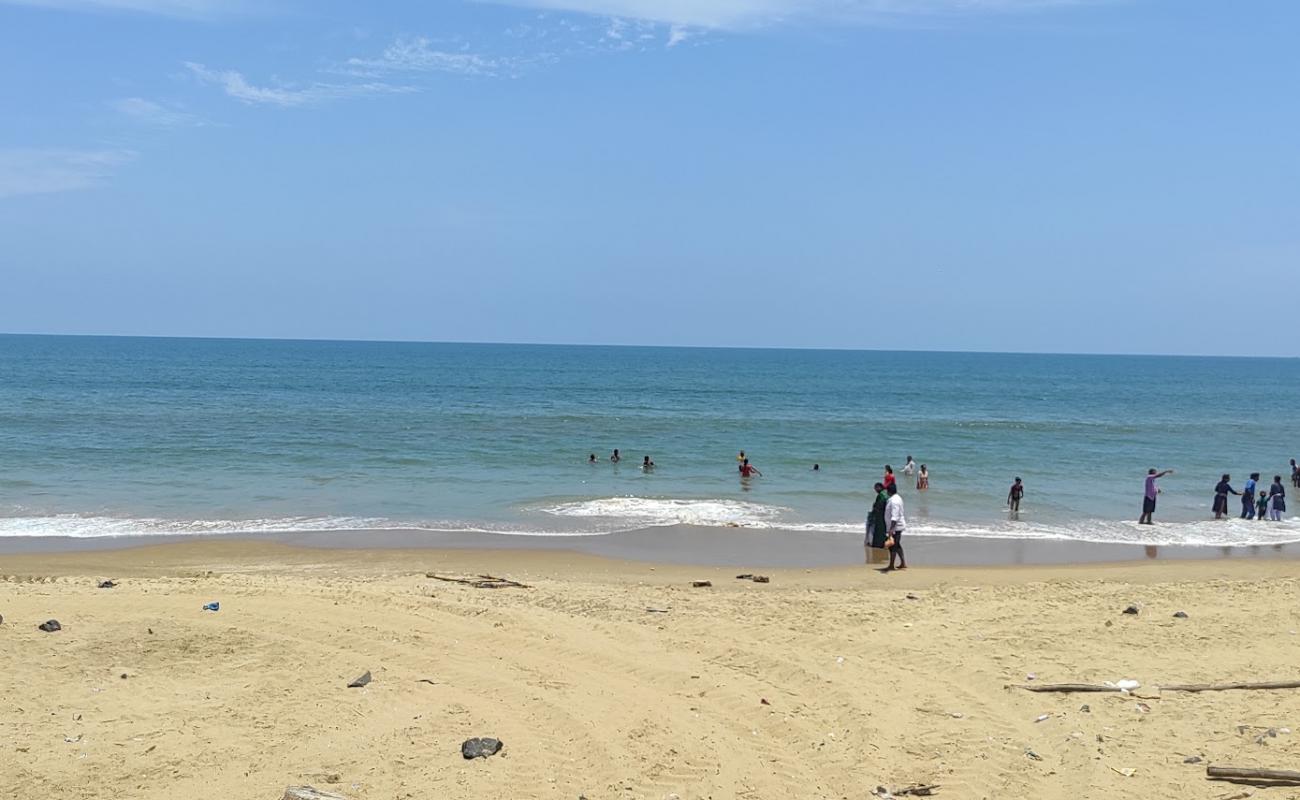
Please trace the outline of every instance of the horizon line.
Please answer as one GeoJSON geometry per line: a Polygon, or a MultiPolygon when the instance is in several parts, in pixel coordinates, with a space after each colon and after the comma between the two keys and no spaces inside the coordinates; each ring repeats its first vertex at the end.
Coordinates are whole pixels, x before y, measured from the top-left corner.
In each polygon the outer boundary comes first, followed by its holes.
{"type": "Polygon", "coordinates": [[[1295,360],[1300,356],[1178,353],[1019,351],[898,348],[891,349],[875,348],[819,346],[762,346],[655,344],[493,341],[367,338],[321,338],[282,336],[214,336],[190,335],[53,333],[0,331],[0,337],[39,337],[62,338],[185,340],[205,341],[396,344],[463,345],[484,346],[606,348],[759,351],[894,353],[983,355],[1058,356],[1103,357],[1295,360]]]}

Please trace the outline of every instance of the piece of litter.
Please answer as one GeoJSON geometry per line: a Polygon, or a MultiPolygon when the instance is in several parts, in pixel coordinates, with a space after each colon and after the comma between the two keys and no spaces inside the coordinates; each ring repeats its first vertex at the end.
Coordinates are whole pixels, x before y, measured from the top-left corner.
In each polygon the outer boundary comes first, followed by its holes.
{"type": "Polygon", "coordinates": [[[360,688],[369,684],[372,680],[370,671],[366,671],[366,672],[352,681],[346,686],[349,688],[360,688]]]}
{"type": "Polygon", "coordinates": [[[949,717],[956,719],[960,719],[964,718],[964,714],[961,712],[949,712],[949,717]]]}
{"type": "Polygon", "coordinates": [[[1025,752],[1026,756],[1031,759],[1037,761],[1042,761],[1043,758],[1031,749],[1027,748],[1026,747],[1025,752]]]}
{"type": "Polygon", "coordinates": [[[61,624],[56,620],[52,619],[38,625],[38,629],[45,632],[56,632],[61,630],[61,624]]]}
{"type": "Polygon", "coordinates": [[[202,608],[203,611],[209,611],[216,612],[220,610],[220,605],[219,601],[213,601],[203,605],[202,608]]]}
{"type": "Polygon", "coordinates": [[[1141,685],[1137,680],[1129,679],[1124,679],[1113,683],[1114,686],[1124,692],[1130,692],[1140,687],[1141,685]]]}
{"type": "Polygon", "coordinates": [[[1178,611],[1173,614],[1174,618],[1184,619],[1188,618],[1188,614],[1183,611],[1178,611]]]}
{"type": "Polygon", "coordinates": [[[697,588],[703,588],[712,587],[711,581],[705,580],[697,580],[692,582],[692,587],[697,588]]]}
{"type": "Polygon", "coordinates": [[[1035,719],[1035,723],[1040,723],[1046,720],[1050,719],[1051,715],[1049,714],[1042,714],[1035,719]]]}
{"type": "Polygon", "coordinates": [[[1133,776],[1136,771],[1134,768],[1116,768],[1112,766],[1110,769],[1115,772],[1127,778],[1133,776]]]}
{"type": "Polygon", "coordinates": [[[1142,713],[1148,713],[1152,710],[1149,705],[1145,703],[1140,702],[1135,705],[1136,710],[1142,713]]]}
{"type": "Polygon", "coordinates": [[[1189,756],[1183,759],[1183,764],[1196,764],[1201,763],[1203,759],[1198,756],[1189,756]]]}
{"type": "Polygon", "coordinates": [[[75,738],[71,737],[65,737],[64,739],[65,743],[78,743],[82,741],[83,735],[79,733],[75,738]]]}
{"type": "Polygon", "coordinates": [[[1124,609],[1122,613],[1128,615],[1139,615],[1139,610],[1138,606],[1134,605],[1129,605],[1124,609]]]}
{"type": "Polygon", "coordinates": [[[1037,679],[1036,673],[1028,673],[1025,680],[1032,681],[1037,679]]]}
{"type": "Polygon", "coordinates": [[[98,583],[98,588],[103,589],[109,589],[114,588],[118,585],[115,581],[111,580],[104,580],[98,583]]]}
{"type": "Polygon", "coordinates": [[[760,701],[761,705],[770,706],[771,704],[768,700],[764,698],[760,698],[760,701]]]}
{"type": "Polygon", "coordinates": [[[1090,713],[1091,711],[1090,705],[1084,704],[1080,709],[1080,713],[1090,713]]]}

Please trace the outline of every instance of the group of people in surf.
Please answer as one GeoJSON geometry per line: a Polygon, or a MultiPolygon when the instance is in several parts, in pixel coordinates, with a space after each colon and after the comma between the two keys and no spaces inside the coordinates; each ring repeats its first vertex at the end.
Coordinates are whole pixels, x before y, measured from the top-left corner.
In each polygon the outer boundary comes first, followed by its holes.
{"type": "MultiPolygon", "coordinates": [[[[1282,513],[1286,511],[1286,492],[1281,475],[1274,475],[1272,483],[1266,491],[1260,483],[1260,473],[1256,472],[1251,474],[1239,493],[1230,485],[1231,477],[1226,472],[1215,487],[1212,509],[1216,520],[1230,516],[1228,495],[1238,495],[1241,499],[1240,519],[1251,519],[1281,521],[1282,513]]],[[[1295,459],[1291,459],[1291,481],[1293,488],[1300,488],[1300,470],[1295,459]]]]}

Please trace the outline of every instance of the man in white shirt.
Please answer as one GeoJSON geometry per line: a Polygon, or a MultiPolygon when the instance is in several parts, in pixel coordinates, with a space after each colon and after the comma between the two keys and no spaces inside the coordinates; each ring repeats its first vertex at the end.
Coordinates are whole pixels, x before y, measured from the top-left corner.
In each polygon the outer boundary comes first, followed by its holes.
{"type": "Polygon", "coordinates": [[[916,464],[910,454],[906,458],[906,463],[903,469],[903,474],[910,476],[914,474],[916,470],[916,464]]]}
{"type": "Polygon", "coordinates": [[[885,571],[891,571],[895,569],[907,569],[904,553],[901,543],[901,537],[906,527],[903,499],[897,492],[897,485],[891,484],[885,489],[889,497],[885,509],[886,528],[888,539],[892,544],[888,547],[890,558],[889,564],[885,571]],[[899,565],[895,567],[896,557],[899,565]]]}

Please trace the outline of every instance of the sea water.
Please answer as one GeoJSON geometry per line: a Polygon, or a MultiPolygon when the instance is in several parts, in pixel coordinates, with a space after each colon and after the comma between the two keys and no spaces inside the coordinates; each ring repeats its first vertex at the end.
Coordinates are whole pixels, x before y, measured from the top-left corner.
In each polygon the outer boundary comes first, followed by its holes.
{"type": "Polygon", "coordinates": [[[1289,480],[1288,460],[1299,453],[1300,359],[1273,359],[610,347],[24,336],[0,336],[0,536],[87,536],[405,528],[545,536],[588,535],[679,524],[860,534],[874,484],[888,462],[898,471],[913,535],[983,536],[1161,544],[1271,544],[1300,541],[1300,523],[1240,521],[1211,521],[1213,485],[1227,471],[1238,490],[1251,470],[1289,480]],[[1136,526],[1147,468],[1177,469],[1163,480],[1156,527],[1136,526]],[[930,490],[922,494],[901,470],[907,454],[930,468],[930,490]],[[1008,488],[1016,475],[1025,480],[1023,511],[1015,518],[1004,509],[1008,488]],[[744,449],[763,476],[741,481],[735,457],[744,449]],[[656,463],[652,472],[639,468],[646,454],[656,463]]]}

